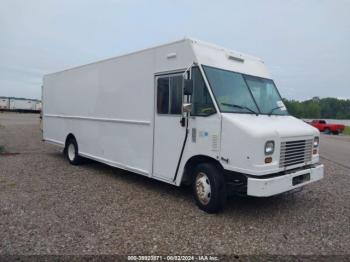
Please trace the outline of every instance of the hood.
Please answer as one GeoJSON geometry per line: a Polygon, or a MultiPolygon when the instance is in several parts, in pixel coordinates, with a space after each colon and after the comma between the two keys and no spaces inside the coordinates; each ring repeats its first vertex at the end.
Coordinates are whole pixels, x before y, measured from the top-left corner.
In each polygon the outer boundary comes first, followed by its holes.
{"type": "Polygon", "coordinates": [[[263,115],[245,114],[223,113],[222,115],[225,120],[232,123],[235,126],[255,137],[261,137],[278,136],[281,138],[287,138],[305,136],[315,136],[319,134],[319,131],[315,128],[301,120],[298,119],[292,116],[263,115]]]}
{"type": "Polygon", "coordinates": [[[222,118],[221,156],[228,162],[222,164],[225,169],[237,172],[254,175],[264,175],[278,172],[284,169],[279,167],[280,147],[282,141],[290,141],[310,139],[319,134],[318,130],[310,125],[298,119],[291,116],[278,116],[274,115],[270,116],[266,115],[245,114],[223,113],[222,118]],[[264,148],[267,141],[275,141],[275,151],[271,156],[273,161],[267,165],[265,162],[266,156],[264,152],[264,148]]]}

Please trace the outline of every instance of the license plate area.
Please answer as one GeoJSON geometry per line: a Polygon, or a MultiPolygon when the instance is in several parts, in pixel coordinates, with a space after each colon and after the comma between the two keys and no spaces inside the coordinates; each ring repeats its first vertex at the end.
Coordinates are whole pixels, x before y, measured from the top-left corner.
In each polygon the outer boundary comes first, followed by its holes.
{"type": "Polygon", "coordinates": [[[310,181],[310,173],[305,173],[307,174],[298,175],[300,176],[293,177],[292,182],[293,186],[309,181],[310,181]]]}

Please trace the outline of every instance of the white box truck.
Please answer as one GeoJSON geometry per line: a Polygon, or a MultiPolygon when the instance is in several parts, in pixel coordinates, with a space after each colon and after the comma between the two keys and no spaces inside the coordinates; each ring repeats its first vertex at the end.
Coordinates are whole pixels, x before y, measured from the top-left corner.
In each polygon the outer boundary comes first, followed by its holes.
{"type": "Polygon", "coordinates": [[[222,210],[228,194],[232,192],[257,197],[268,197],[298,188],[323,178],[324,168],[319,162],[319,134],[318,130],[288,114],[281,97],[262,60],[258,58],[195,40],[186,38],[182,40],[44,76],[43,85],[43,140],[62,146],[70,164],[78,164],[82,157],[92,159],[119,168],[127,170],[178,186],[183,183],[192,185],[196,204],[204,211],[212,213],[222,210]]]}
{"type": "Polygon", "coordinates": [[[10,98],[10,109],[16,111],[35,111],[35,106],[37,102],[37,101],[32,99],[18,98],[10,98]]]}

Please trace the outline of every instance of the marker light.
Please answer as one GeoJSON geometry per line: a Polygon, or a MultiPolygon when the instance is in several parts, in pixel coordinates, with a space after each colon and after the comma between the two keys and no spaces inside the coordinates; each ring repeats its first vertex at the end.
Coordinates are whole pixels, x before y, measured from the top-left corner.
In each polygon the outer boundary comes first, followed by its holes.
{"type": "Polygon", "coordinates": [[[266,157],[265,160],[266,165],[267,164],[272,162],[272,157],[266,157]]]}

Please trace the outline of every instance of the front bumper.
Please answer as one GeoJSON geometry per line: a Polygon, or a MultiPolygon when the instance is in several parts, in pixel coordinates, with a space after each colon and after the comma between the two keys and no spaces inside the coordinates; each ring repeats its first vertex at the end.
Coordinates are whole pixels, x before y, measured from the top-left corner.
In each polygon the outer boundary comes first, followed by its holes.
{"type": "Polygon", "coordinates": [[[323,178],[324,174],[324,165],[318,165],[313,167],[299,171],[292,172],[284,175],[270,178],[248,178],[247,185],[247,195],[261,197],[266,197],[271,196],[292,190],[305,185],[319,180],[323,178]]]}

